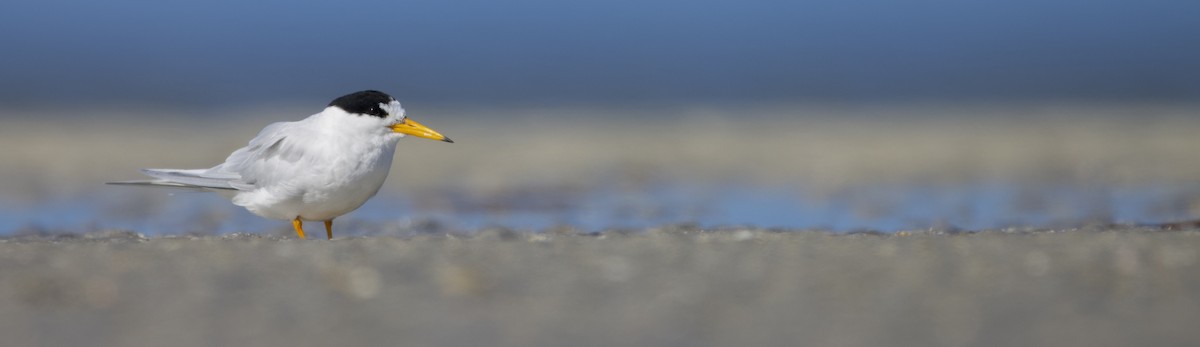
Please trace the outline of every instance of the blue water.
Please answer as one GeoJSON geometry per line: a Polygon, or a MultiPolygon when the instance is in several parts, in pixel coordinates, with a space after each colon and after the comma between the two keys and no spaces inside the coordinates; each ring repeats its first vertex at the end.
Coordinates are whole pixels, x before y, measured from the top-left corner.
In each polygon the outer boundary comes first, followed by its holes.
{"type": "MultiPolygon", "coordinates": [[[[486,196],[448,189],[410,197],[384,192],[353,213],[337,219],[338,230],[341,235],[377,234],[409,229],[466,233],[493,226],[536,231],[564,225],[587,231],[652,227],[669,224],[692,224],[708,228],[738,226],[798,229],[815,229],[842,232],[868,230],[886,232],[902,230],[937,229],[978,230],[1011,227],[1067,227],[1098,223],[1156,223],[1200,218],[1191,208],[1200,192],[1200,187],[1166,184],[1111,187],[1060,184],[1022,185],[1003,183],[945,185],[871,185],[824,192],[799,186],[736,184],[693,184],[661,182],[633,187],[614,185],[582,190],[527,189],[499,196],[486,196]]],[[[82,232],[109,229],[131,230],[150,235],[164,235],[188,233],[285,232],[291,229],[288,223],[259,218],[214,194],[122,187],[106,187],[68,198],[30,203],[4,202],[0,211],[0,233],[57,232],[82,232]]]]}
{"type": "Polygon", "coordinates": [[[171,2],[144,0],[90,1],[13,1],[0,2],[0,41],[5,47],[0,75],[0,102],[34,105],[86,102],[159,102],[167,105],[324,99],[351,90],[377,87],[416,103],[576,102],[758,100],[1048,100],[1194,100],[1200,93],[1200,42],[1194,33],[1200,30],[1200,3],[1189,1],[1056,0],[907,2],[880,0],[850,1],[547,1],[387,1],[353,4],[337,1],[215,1],[171,2]]]}

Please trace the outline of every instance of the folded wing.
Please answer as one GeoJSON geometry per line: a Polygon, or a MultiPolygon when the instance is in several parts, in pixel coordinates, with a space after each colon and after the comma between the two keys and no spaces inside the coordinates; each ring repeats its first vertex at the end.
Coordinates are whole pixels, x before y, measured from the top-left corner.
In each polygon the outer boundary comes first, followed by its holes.
{"type": "Polygon", "coordinates": [[[142,173],[156,179],[152,180],[109,182],[107,184],[154,186],[244,191],[253,190],[279,181],[289,176],[299,169],[305,153],[305,144],[304,139],[310,136],[304,128],[296,126],[297,122],[279,122],[267,126],[245,146],[235,151],[221,164],[208,169],[143,169],[142,173]]]}

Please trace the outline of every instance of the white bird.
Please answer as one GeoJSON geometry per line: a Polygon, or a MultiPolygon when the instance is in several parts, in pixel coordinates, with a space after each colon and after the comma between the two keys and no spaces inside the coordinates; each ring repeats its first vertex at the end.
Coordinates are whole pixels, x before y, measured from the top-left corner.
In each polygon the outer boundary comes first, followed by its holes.
{"type": "Polygon", "coordinates": [[[245,146],[233,152],[223,163],[207,169],[142,169],[143,173],[156,179],[151,180],[112,182],[108,184],[139,185],[199,189],[220,192],[234,203],[257,215],[270,219],[291,220],[299,238],[305,239],[301,221],[324,221],[328,239],[332,237],[332,222],[335,218],[355,210],[378,192],[390,170],[396,144],[407,135],[453,143],[449,138],[407,117],[399,102],[385,93],[368,89],[334,99],[323,111],[299,121],[274,123],[267,126],[245,146]]]}

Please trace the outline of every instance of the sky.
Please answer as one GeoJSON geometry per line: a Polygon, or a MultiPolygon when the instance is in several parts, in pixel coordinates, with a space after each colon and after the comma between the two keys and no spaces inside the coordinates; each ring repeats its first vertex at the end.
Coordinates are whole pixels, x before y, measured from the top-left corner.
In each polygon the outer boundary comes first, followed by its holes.
{"type": "Polygon", "coordinates": [[[360,89],[382,89],[408,102],[488,104],[766,102],[843,101],[1134,101],[1195,102],[1200,94],[1200,1],[1044,0],[860,1],[481,1],[195,1],[127,0],[100,1],[6,0],[0,6],[0,106],[36,106],[71,100],[76,103],[156,103],[178,105],[215,105],[326,99],[360,89]]]}

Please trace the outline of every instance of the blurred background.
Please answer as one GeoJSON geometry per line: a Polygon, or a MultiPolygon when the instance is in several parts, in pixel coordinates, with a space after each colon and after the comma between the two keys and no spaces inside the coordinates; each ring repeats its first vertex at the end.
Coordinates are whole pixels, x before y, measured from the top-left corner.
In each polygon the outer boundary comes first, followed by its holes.
{"type": "Polygon", "coordinates": [[[338,95],[374,88],[395,95],[415,118],[456,139],[455,145],[405,139],[386,188],[364,208],[342,218],[348,234],[436,231],[469,232],[491,226],[537,231],[565,225],[587,230],[677,224],[834,230],[969,229],[1072,226],[1099,223],[1153,223],[1200,218],[1197,101],[1200,96],[1200,4],[1180,1],[812,1],[614,1],[583,3],[547,1],[292,2],[11,1],[0,4],[0,208],[0,233],[56,233],[118,228],[150,234],[251,232],[287,233],[287,224],[261,220],[213,195],[103,186],[104,181],[137,179],[141,167],[199,168],[214,165],[269,123],[299,119],[316,112],[338,95]],[[404,159],[419,159],[428,164],[406,167],[404,159]]]}

